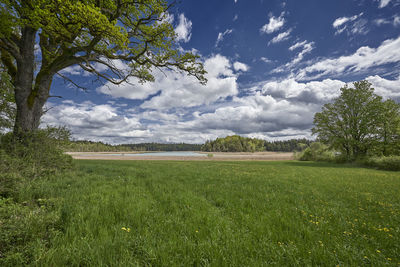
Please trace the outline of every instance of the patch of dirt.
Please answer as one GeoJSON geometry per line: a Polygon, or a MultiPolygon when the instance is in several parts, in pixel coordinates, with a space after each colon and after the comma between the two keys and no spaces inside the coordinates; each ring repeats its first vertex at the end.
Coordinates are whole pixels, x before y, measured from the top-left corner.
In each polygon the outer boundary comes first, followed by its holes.
{"type": "Polygon", "coordinates": [[[266,161],[289,160],[294,160],[293,153],[289,152],[257,152],[253,153],[239,152],[234,153],[226,152],[215,152],[211,153],[203,152],[199,152],[202,154],[213,154],[213,157],[201,156],[150,156],[142,155],[138,156],[122,155],[121,156],[111,155],[109,154],[122,154],[126,153],[130,154],[134,153],[138,154],[143,152],[66,152],[70,155],[75,159],[81,159],[104,160],[165,160],[190,161],[194,160],[211,161],[266,161]]]}

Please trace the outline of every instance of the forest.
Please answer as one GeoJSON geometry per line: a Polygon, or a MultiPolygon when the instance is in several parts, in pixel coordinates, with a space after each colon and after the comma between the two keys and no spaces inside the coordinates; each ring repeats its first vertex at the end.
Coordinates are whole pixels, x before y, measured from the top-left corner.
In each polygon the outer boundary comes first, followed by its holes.
{"type": "Polygon", "coordinates": [[[294,139],[282,141],[269,141],[253,138],[244,137],[237,135],[229,136],[223,138],[218,138],[214,140],[210,141],[206,141],[204,145],[201,148],[202,151],[211,152],[259,152],[263,151],[284,152],[288,152],[299,151],[310,145],[312,141],[305,139],[294,139]]]}

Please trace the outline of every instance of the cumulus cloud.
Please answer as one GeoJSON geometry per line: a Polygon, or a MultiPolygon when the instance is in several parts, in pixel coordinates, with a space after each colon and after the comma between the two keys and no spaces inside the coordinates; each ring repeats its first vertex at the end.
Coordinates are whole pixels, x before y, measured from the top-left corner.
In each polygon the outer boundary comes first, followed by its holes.
{"type": "Polygon", "coordinates": [[[263,25],[261,29],[260,30],[261,33],[265,33],[270,34],[280,29],[284,26],[285,21],[284,17],[284,13],[283,11],[279,17],[275,17],[271,15],[267,24],[263,25]]]}
{"type": "Polygon", "coordinates": [[[375,75],[373,76],[369,76],[365,79],[367,80],[371,83],[373,88],[375,89],[375,93],[379,95],[384,97],[385,99],[389,98],[394,99],[400,102],[400,74],[396,79],[392,80],[388,80],[379,76],[380,75],[375,75]]]}
{"type": "Polygon", "coordinates": [[[270,95],[278,99],[286,99],[292,101],[310,103],[325,103],[329,101],[338,96],[339,96],[340,91],[338,90],[346,84],[339,80],[335,80],[327,79],[320,81],[315,81],[304,83],[299,82],[292,78],[291,78],[280,81],[274,81],[266,82],[262,87],[262,93],[266,95],[270,95]]]}
{"type": "Polygon", "coordinates": [[[220,32],[218,35],[215,45],[216,48],[222,40],[223,42],[224,37],[227,35],[232,33],[233,31],[232,29],[228,29],[223,32],[220,32]]]}
{"type": "Polygon", "coordinates": [[[387,6],[390,2],[392,0],[380,0],[379,3],[379,8],[383,8],[387,6]]]}
{"type": "MultiPolygon", "coordinates": [[[[113,143],[164,142],[177,142],[202,143],[207,140],[234,134],[239,134],[245,136],[276,140],[295,138],[311,138],[312,121],[315,113],[320,111],[323,104],[331,101],[340,95],[340,88],[344,86],[345,82],[338,80],[327,79],[319,81],[301,82],[291,78],[287,78],[280,81],[266,81],[258,84],[244,96],[233,96],[232,100],[206,106],[202,106],[195,109],[182,106],[179,111],[149,108],[129,108],[112,101],[107,104],[97,105],[91,102],[76,103],[72,101],[64,101],[58,105],[54,105],[43,117],[44,124],[59,125],[65,125],[72,130],[74,138],[113,143]]],[[[389,80],[377,75],[365,77],[372,83],[376,93],[384,97],[400,100],[400,76],[393,80],[389,80]]],[[[212,75],[232,75],[233,71],[228,68],[220,67],[212,75]]],[[[226,59],[214,57],[208,64],[214,66],[219,65],[226,59]]]]}
{"type": "Polygon", "coordinates": [[[185,17],[183,13],[179,15],[179,22],[175,29],[175,32],[177,36],[177,41],[188,42],[191,38],[192,22],[185,17]]]}
{"type": "Polygon", "coordinates": [[[292,30],[290,29],[286,31],[279,34],[272,39],[268,44],[272,43],[275,44],[273,43],[278,43],[289,39],[290,38],[290,34],[292,30]]]}
{"type": "Polygon", "coordinates": [[[363,12],[359,14],[351,17],[342,17],[338,18],[334,21],[332,25],[335,30],[335,34],[340,34],[345,31],[347,32],[347,35],[361,34],[365,34],[369,32],[366,26],[367,25],[367,21],[366,19],[362,19],[359,17],[363,16],[363,12]]]}
{"type": "Polygon", "coordinates": [[[292,105],[288,100],[278,100],[268,95],[264,95],[260,92],[257,92],[253,95],[240,98],[235,98],[231,106],[217,108],[214,112],[198,115],[194,121],[187,122],[187,126],[198,131],[202,129],[224,130],[228,130],[238,134],[263,133],[278,131],[284,129],[294,128],[299,129],[308,129],[312,123],[313,113],[318,107],[318,105],[308,104],[302,104],[292,105]]]}
{"type": "Polygon", "coordinates": [[[207,72],[206,77],[209,80],[205,86],[200,84],[197,79],[184,73],[168,70],[161,71],[155,68],[152,73],[156,82],[147,82],[142,84],[134,77],[130,78],[127,83],[116,85],[109,83],[97,88],[97,92],[109,95],[114,98],[121,98],[146,100],[142,105],[143,108],[161,109],[167,109],[181,107],[191,107],[214,102],[238,94],[237,76],[243,71],[247,71],[249,67],[245,63],[235,62],[232,64],[228,58],[218,54],[204,60],[204,67],[207,72]]]}
{"type": "Polygon", "coordinates": [[[233,67],[235,71],[244,71],[244,72],[248,71],[249,67],[249,66],[243,63],[239,62],[234,62],[233,67]]]}
{"type": "Polygon", "coordinates": [[[81,139],[114,143],[126,142],[135,140],[137,138],[141,139],[150,137],[150,133],[149,130],[142,126],[138,119],[132,116],[122,115],[118,113],[118,108],[108,104],[100,105],[96,105],[91,102],[76,103],[72,101],[65,101],[61,104],[52,106],[50,102],[51,109],[42,118],[44,124],[56,126],[59,125],[65,125],[70,129],[75,139],[81,139]]]}
{"type": "Polygon", "coordinates": [[[323,59],[298,71],[295,77],[299,80],[307,80],[316,79],[328,75],[336,75],[346,73],[354,73],[364,71],[377,66],[392,63],[400,62],[400,36],[396,39],[391,39],[385,40],[378,48],[373,48],[366,46],[361,47],[353,54],[336,58],[327,59],[323,59]]]}
{"type": "MultiPolygon", "coordinates": [[[[191,107],[205,104],[209,104],[218,100],[222,100],[229,96],[238,94],[237,75],[233,71],[231,62],[225,57],[218,54],[204,61],[204,66],[207,71],[206,77],[208,80],[207,85],[203,86],[194,78],[181,73],[174,73],[170,72],[166,75],[158,75],[155,82],[151,85],[155,88],[160,88],[161,92],[159,95],[155,96],[141,105],[142,108],[159,109],[159,110],[180,107],[191,107]]],[[[243,68],[240,64],[239,66],[243,68]]]]}

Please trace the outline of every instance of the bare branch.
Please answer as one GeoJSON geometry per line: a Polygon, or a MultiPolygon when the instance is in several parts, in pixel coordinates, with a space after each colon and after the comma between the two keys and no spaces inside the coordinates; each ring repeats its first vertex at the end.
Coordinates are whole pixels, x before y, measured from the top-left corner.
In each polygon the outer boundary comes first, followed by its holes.
{"type": "Polygon", "coordinates": [[[85,91],[89,90],[85,87],[83,87],[73,81],[68,77],[64,75],[59,72],[55,73],[62,78],[64,79],[64,82],[68,82],[75,86],[75,87],[84,91],[85,91]]]}

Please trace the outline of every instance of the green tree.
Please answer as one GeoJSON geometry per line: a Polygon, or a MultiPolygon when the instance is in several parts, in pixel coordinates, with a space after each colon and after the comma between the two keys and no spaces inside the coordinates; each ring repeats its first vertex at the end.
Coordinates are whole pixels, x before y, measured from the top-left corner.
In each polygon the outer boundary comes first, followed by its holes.
{"type": "Polygon", "coordinates": [[[383,103],[382,98],[374,93],[374,90],[369,82],[364,80],[359,82],[353,82],[354,88],[349,88],[347,85],[340,89],[342,94],[332,103],[324,104],[321,112],[315,114],[314,119],[314,127],[312,130],[313,134],[317,134],[319,139],[323,142],[331,145],[332,148],[340,150],[349,160],[364,156],[369,152],[373,152],[381,143],[383,138],[389,143],[394,138],[384,137],[385,130],[392,131],[391,127],[388,126],[396,113],[391,114],[393,108],[389,108],[390,112],[384,110],[391,105],[398,105],[391,101],[383,103]]]}
{"type": "Polygon", "coordinates": [[[58,75],[72,82],[69,78],[64,76],[60,71],[70,66],[77,65],[101,79],[116,84],[126,82],[129,77],[137,77],[140,82],[153,81],[152,68],[173,68],[194,76],[202,83],[206,82],[204,69],[197,56],[188,52],[182,52],[177,44],[176,35],[172,26],[167,19],[169,6],[166,0],[4,0],[0,0],[0,45],[1,61],[7,69],[14,87],[17,111],[14,129],[14,134],[30,132],[38,128],[43,111],[43,107],[48,98],[53,76],[58,75]],[[126,70],[117,67],[119,61],[129,66],[126,70]]]}
{"type": "Polygon", "coordinates": [[[400,150],[400,105],[390,99],[389,99],[382,103],[382,109],[380,117],[378,127],[379,125],[380,146],[379,146],[381,153],[385,156],[396,154],[399,154],[400,150]]]}

